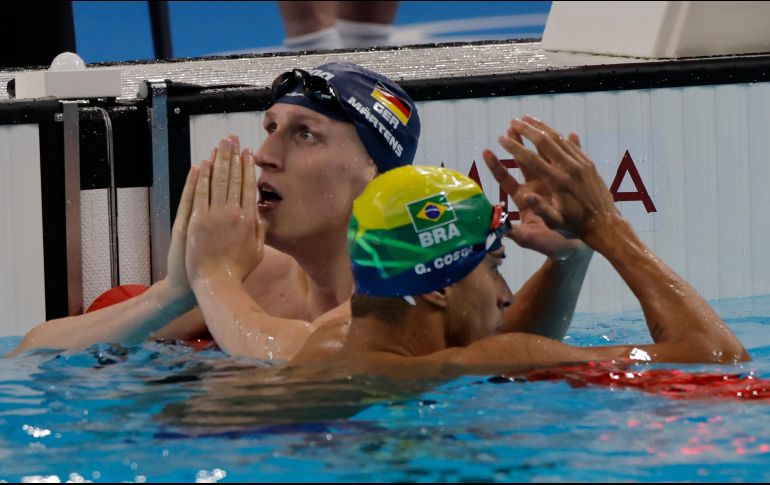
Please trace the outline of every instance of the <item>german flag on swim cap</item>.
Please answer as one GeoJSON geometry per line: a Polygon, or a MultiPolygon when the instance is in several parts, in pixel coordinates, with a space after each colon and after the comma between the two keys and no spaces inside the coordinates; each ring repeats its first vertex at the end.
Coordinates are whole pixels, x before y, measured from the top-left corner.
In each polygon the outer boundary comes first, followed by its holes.
{"type": "Polygon", "coordinates": [[[450,285],[466,276],[483,260],[487,251],[487,240],[496,225],[490,224],[495,211],[481,189],[473,180],[451,169],[435,167],[407,166],[391,170],[375,178],[355,201],[348,234],[348,243],[357,293],[385,297],[424,294],[450,285]]]}
{"type": "Polygon", "coordinates": [[[396,95],[386,89],[379,81],[370,95],[383,105],[405,126],[407,125],[411,116],[411,109],[408,102],[400,98],[396,95]]]}

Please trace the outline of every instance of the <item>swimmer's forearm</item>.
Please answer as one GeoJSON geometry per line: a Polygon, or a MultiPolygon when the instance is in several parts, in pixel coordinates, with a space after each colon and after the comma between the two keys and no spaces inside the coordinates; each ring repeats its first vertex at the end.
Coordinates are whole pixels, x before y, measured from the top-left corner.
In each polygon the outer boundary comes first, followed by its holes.
{"type": "Polygon", "coordinates": [[[229,355],[262,359],[272,359],[289,360],[297,353],[313,329],[312,323],[276,317],[266,314],[248,294],[240,282],[228,277],[198,278],[191,283],[210,332],[221,349],[229,355]]]}
{"type": "Polygon", "coordinates": [[[684,334],[693,330],[692,321],[682,321],[680,325],[669,325],[672,319],[661,313],[664,307],[673,313],[685,315],[691,312],[695,302],[689,301],[687,297],[694,297],[710,318],[719,318],[697,293],[652,253],[633,230],[626,220],[619,220],[616,224],[607,227],[588,242],[610,262],[639,300],[647,320],[651,336],[657,342],[684,338],[684,334]]]}
{"type": "Polygon", "coordinates": [[[130,345],[139,344],[151,334],[195,306],[194,294],[188,292],[182,293],[173,291],[162,280],[140,295],[125,301],[91,313],[48,321],[32,329],[24,338],[18,347],[7,356],[14,356],[31,349],[40,348],[79,350],[100,342],[109,342],[130,345]]]}
{"type": "Polygon", "coordinates": [[[581,246],[566,258],[559,260],[548,259],[538,272],[534,274],[516,294],[513,305],[506,312],[506,332],[520,332],[539,335],[558,340],[563,339],[570,325],[593,252],[588,246],[581,246]]]}
{"type": "Polygon", "coordinates": [[[689,284],[658,258],[641,240],[627,221],[621,219],[588,238],[587,243],[607,258],[639,300],[643,310],[651,336],[656,343],[679,342],[683,343],[682,351],[703,354],[703,361],[708,361],[710,357],[721,356],[718,361],[748,360],[748,355],[742,345],[715,311],[689,284]]]}
{"type": "Polygon", "coordinates": [[[192,340],[203,337],[210,338],[201,310],[196,306],[194,309],[176,318],[158,330],[152,333],[150,337],[154,339],[187,340],[192,340]]]}

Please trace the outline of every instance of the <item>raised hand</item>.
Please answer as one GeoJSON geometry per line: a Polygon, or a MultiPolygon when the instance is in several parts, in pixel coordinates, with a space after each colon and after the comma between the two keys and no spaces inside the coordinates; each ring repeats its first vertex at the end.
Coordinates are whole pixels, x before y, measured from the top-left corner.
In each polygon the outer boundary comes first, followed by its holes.
{"type": "Polygon", "coordinates": [[[255,167],[251,150],[244,150],[241,154],[238,137],[232,135],[220,142],[213,159],[202,162],[196,185],[188,232],[186,266],[191,283],[204,278],[221,278],[236,279],[240,284],[260,262],[263,255],[265,227],[258,217],[255,167]]]}
{"type": "Polygon", "coordinates": [[[167,265],[167,271],[166,280],[170,289],[183,294],[191,291],[185,264],[185,257],[188,227],[192,208],[194,192],[199,171],[198,167],[193,166],[188,174],[172,229],[167,265]]]}
{"type": "Polygon", "coordinates": [[[571,134],[567,140],[546,124],[530,117],[525,117],[521,120],[512,120],[511,129],[519,137],[499,137],[500,144],[513,155],[524,171],[527,183],[518,188],[516,197],[542,219],[551,228],[573,237],[589,238],[607,224],[611,224],[621,217],[606,185],[599,175],[593,162],[582,152],[577,135],[571,134]],[[523,146],[522,137],[529,139],[537,149],[537,154],[523,146]]]}
{"type": "MultiPolygon", "coordinates": [[[[533,193],[539,194],[554,204],[558,202],[551,200],[550,194],[542,182],[531,175],[522,164],[520,167],[525,176],[526,184],[520,184],[505,168],[491,150],[484,150],[483,155],[486,164],[501,187],[509,194],[519,210],[521,220],[520,224],[514,225],[509,235],[519,246],[537,251],[553,259],[563,259],[568,257],[574,252],[586,247],[579,239],[571,239],[548,227],[542,219],[531,208],[525,200],[525,195],[533,193]]],[[[523,146],[523,140],[517,131],[510,127],[507,133],[507,138],[514,140],[519,144],[523,146]]]]}

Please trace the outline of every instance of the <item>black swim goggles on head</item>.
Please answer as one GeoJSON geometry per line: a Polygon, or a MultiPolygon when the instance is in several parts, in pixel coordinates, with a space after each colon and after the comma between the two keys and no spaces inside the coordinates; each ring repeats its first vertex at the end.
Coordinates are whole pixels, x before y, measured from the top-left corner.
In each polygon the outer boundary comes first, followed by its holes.
{"type": "Polygon", "coordinates": [[[294,69],[280,75],[273,81],[271,89],[271,94],[274,101],[295,90],[298,84],[302,81],[303,87],[303,95],[307,98],[323,106],[344,117],[346,116],[339,99],[337,93],[328,81],[322,77],[313,75],[301,69],[294,69]]]}

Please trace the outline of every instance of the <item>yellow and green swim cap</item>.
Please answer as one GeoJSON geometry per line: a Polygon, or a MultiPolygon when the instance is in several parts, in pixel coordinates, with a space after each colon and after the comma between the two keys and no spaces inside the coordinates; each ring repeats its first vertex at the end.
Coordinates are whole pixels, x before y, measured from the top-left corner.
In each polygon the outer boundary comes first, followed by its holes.
{"type": "Polygon", "coordinates": [[[483,260],[493,241],[499,248],[501,209],[493,207],[477,184],[469,178],[451,169],[425,166],[403,166],[389,171],[375,178],[355,201],[348,233],[348,245],[358,294],[386,297],[424,294],[450,285],[466,276],[483,260]]]}

